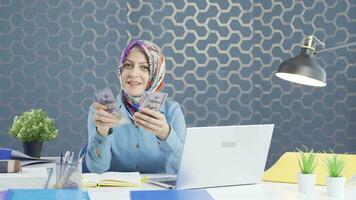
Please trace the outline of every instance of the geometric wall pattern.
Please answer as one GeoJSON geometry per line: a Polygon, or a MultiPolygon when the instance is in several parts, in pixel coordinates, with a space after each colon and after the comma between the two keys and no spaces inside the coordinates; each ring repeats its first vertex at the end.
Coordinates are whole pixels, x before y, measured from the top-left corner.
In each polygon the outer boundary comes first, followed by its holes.
{"type": "Polygon", "coordinates": [[[275,128],[267,165],[271,165],[283,152],[292,150],[303,145],[318,151],[332,150],[339,153],[349,152],[356,154],[356,46],[328,51],[317,55],[317,61],[327,71],[327,87],[317,88],[295,84],[280,80],[273,75],[282,61],[298,54],[300,50],[300,44],[304,36],[314,34],[329,47],[356,41],[356,2],[348,0],[332,1],[275,1],[261,0],[239,1],[169,0],[145,1],[141,0],[119,1],[67,1],[21,0],[1,0],[0,15],[0,146],[9,146],[21,149],[19,142],[9,137],[6,130],[11,126],[13,116],[33,107],[42,107],[56,120],[59,133],[57,140],[45,143],[44,155],[55,155],[59,153],[59,148],[71,148],[77,150],[86,142],[87,136],[86,124],[88,107],[92,102],[95,89],[109,86],[117,95],[119,87],[115,71],[122,49],[129,40],[136,38],[150,40],[162,47],[166,57],[167,72],[164,91],[169,93],[169,97],[181,104],[188,126],[205,126],[268,123],[275,123],[275,128]]]}

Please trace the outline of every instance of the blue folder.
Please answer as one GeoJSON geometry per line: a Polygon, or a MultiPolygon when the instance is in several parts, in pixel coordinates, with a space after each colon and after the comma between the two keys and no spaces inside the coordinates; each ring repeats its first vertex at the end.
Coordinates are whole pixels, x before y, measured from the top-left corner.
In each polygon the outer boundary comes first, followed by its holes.
{"type": "Polygon", "coordinates": [[[206,190],[199,189],[197,190],[154,190],[136,191],[132,191],[130,192],[131,200],[213,200],[213,199],[206,191],[206,190]]]}
{"type": "Polygon", "coordinates": [[[30,200],[78,200],[90,200],[88,193],[86,191],[71,189],[64,189],[60,190],[54,189],[9,189],[7,193],[7,200],[25,200],[23,199],[30,200]]]}
{"type": "Polygon", "coordinates": [[[0,149],[0,160],[7,160],[11,159],[11,149],[1,148],[0,149]]]}
{"type": "Polygon", "coordinates": [[[7,190],[5,191],[0,191],[0,200],[7,200],[7,195],[8,191],[7,190]]]}

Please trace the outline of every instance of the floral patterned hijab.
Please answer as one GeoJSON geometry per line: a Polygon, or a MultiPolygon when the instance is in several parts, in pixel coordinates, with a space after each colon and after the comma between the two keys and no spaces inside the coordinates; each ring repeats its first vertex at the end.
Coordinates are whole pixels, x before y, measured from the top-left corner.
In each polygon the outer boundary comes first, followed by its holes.
{"type": "Polygon", "coordinates": [[[127,56],[132,49],[138,48],[144,52],[148,59],[150,69],[149,72],[149,78],[147,86],[145,91],[150,92],[158,92],[164,87],[164,82],[163,82],[166,70],[165,63],[165,59],[163,54],[160,48],[152,42],[144,40],[133,40],[127,45],[122,54],[118,68],[118,76],[120,81],[121,87],[121,95],[123,102],[131,115],[138,111],[140,104],[141,96],[132,96],[128,95],[122,87],[121,80],[121,76],[122,68],[127,56]]]}

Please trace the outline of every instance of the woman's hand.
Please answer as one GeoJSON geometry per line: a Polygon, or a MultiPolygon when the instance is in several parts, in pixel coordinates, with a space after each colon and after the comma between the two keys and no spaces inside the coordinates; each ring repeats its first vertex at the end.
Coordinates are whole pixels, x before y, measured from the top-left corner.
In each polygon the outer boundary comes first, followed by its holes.
{"type": "Polygon", "coordinates": [[[94,102],[92,105],[94,111],[93,120],[96,126],[99,133],[104,136],[107,136],[110,128],[116,127],[118,124],[118,119],[112,114],[105,111],[107,108],[107,106],[99,103],[98,102],[94,102]]]}
{"type": "Polygon", "coordinates": [[[141,127],[152,133],[156,135],[159,139],[164,140],[167,138],[170,132],[170,127],[166,121],[166,120],[165,116],[161,113],[147,108],[143,108],[140,112],[136,112],[134,115],[134,120],[137,126],[141,127]]]}

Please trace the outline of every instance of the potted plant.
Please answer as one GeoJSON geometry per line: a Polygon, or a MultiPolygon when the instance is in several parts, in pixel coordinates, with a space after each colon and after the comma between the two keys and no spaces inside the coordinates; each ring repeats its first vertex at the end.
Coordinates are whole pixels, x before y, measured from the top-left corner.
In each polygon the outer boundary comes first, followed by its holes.
{"type": "Polygon", "coordinates": [[[342,172],[345,166],[345,161],[338,156],[339,155],[333,154],[325,161],[326,166],[327,170],[329,176],[327,177],[326,182],[327,192],[329,196],[341,196],[344,194],[345,182],[345,177],[342,176],[342,172]]]}
{"type": "Polygon", "coordinates": [[[46,112],[41,109],[32,109],[29,111],[24,112],[21,117],[15,116],[12,127],[10,128],[9,133],[16,138],[22,141],[24,153],[33,157],[39,158],[41,154],[42,142],[54,139],[58,135],[58,130],[55,128],[54,119],[49,118],[46,112]]]}
{"type": "Polygon", "coordinates": [[[316,159],[315,161],[316,154],[315,154],[312,149],[309,153],[307,148],[305,148],[307,152],[304,152],[298,149],[299,153],[298,164],[299,164],[300,172],[298,175],[297,179],[298,179],[299,192],[304,193],[312,193],[315,189],[315,183],[316,175],[314,171],[316,167],[316,159]]]}

